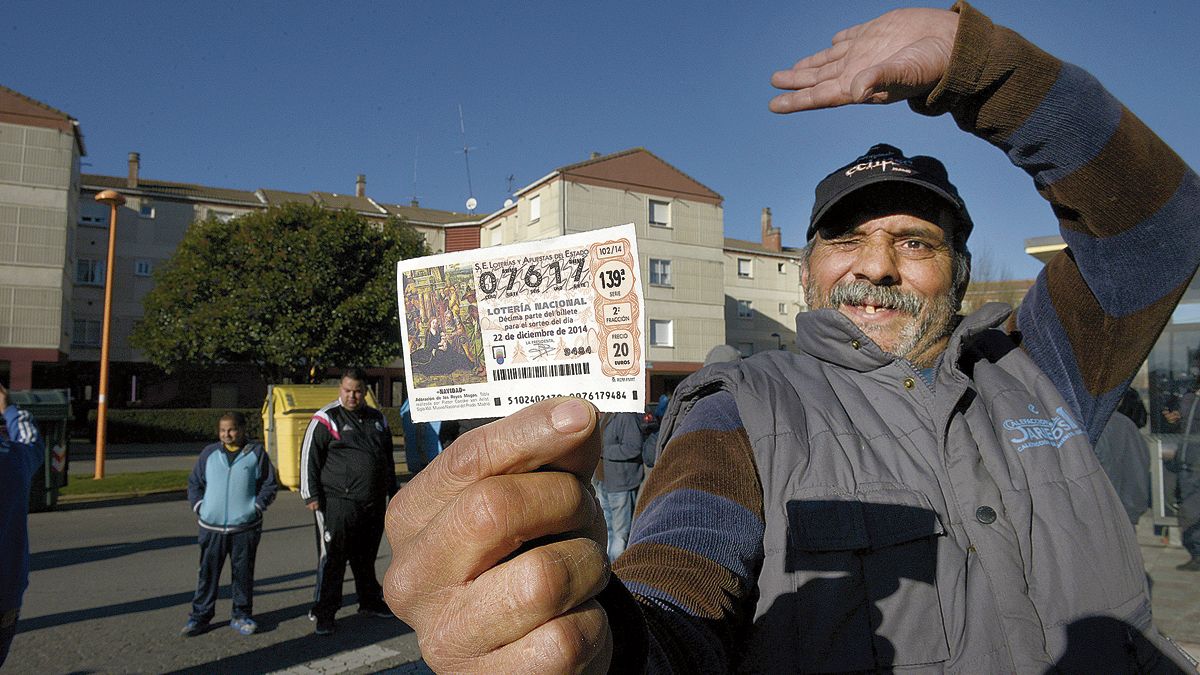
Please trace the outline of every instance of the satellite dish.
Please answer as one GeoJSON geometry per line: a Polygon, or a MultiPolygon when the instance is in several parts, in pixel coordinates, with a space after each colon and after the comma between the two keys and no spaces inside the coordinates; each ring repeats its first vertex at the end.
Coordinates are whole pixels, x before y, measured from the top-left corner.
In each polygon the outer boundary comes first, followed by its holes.
{"type": "Polygon", "coordinates": [[[506,199],[504,203],[504,208],[508,208],[512,206],[513,204],[514,203],[512,199],[506,199]]]}
{"type": "Polygon", "coordinates": [[[466,200],[466,208],[469,210],[474,210],[477,205],[477,200],[473,197],[471,197],[466,200]]]}

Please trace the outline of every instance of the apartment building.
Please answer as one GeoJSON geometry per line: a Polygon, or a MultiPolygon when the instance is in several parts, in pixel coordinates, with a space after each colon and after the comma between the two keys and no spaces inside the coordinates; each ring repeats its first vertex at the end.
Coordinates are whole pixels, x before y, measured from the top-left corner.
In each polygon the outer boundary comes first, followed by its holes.
{"type": "Polygon", "coordinates": [[[652,401],[701,366],[709,348],[726,341],[723,245],[723,197],[647,150],[639,147],[605,155],[594,154],[587,160],[563,166],[517,191],[510,204],[480,220],[480,244],[487,246],[539,239],[630,223],[635,225],[646,304],[644,328],[647,348],[648,396],[652,401]]]}
{"type": "MultiPolygon", "coordinates": [[[[73,397],[84,402],[93,399],[92,383],[97,382],[100,344],[109,221],[109,207],[95,202],[95,194],[107,189],[118,190],[127,200],[118,211],[113,279],[114,286],[110,332],[110,399],[118,406],[134,402],[147,405],[242,406],[261,403],[263,389],[255,374],[244,367],[217,368],[203,373],[204,387],[195,387],[196,377],[165,376],[129,344],[129,335],[143,314],[142,301],[153,285],[153,270],[171,256],[191,223],[207,218],[228,219],[245,213],[291,202],[316,204],[331,209],[349,209],[369,219],[404,218],[424,236],[431,251],[446,251],[447,233],[458,231],[454,224],[474,217],[464,214],[425,208],[414,202],[407,205],[380,203],[366,195],[366,176],[358,175],[353,194],[319,191],[303,193],[265,188],[242,190],[142,178],[140,154],[129,153],[127,176],[81,175],[79,190],[70,310],[71,381],[73,397]]],[[[380,397],[386,404],[392,399],[393,382],[402,381],[402,362],[382,365],[371,374],[380,379],[380,397]]]]}
{"type": "Polygon", "coordinates": [[[795,314],[807,309],[803,299],[801,277],[802,249],[782,246],[780,229],[773,226],[770,208],[763,208],[761,216],[761,241],[757,242],[728,238],[724,240],[724,269],[726,343],[736,348],[744,357],[769,349],[788,349],[795,339],[795,314]]]}
{"type": "Polygon", "coordinates": [[[72,301],[71,264],[71,237],[76,217],[80,159],[86,152],[78,122],[70,115],[0,85],[0,378],[16,389],[62,384],[69,349],[69,309],[72,301]]]}

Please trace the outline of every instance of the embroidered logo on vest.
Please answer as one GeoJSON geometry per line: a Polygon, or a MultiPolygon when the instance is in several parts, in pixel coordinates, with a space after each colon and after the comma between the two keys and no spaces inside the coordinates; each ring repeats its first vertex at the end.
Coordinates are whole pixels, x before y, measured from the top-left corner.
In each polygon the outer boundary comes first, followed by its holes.
{"type": "MultiPolygon", "coordinates": [[[[1055,416],[1049,419],[1038,417],[1005,420],[1002,425],[1006,430],[1017,431],[1020,435],[1008,439],[1016,448],[1017,452],[1036,447],[1046,447],[1061,448],[1067,440],[1085,433],[1062,406],[1055,409],[1055,416]]],[[[1033,415],[1040,415],[1035,405],[1031,404],[1027,407],[1033,415]]]]}

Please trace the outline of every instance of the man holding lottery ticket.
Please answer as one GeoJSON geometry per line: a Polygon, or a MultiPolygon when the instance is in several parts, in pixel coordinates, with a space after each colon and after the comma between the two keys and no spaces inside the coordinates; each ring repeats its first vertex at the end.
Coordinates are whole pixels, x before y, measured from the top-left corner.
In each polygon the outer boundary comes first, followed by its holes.
{"type": "Polygon", "coordinates": [[[706,367],[677,387],[660,430],[660,455],[641,495],[628,548],[608,569],[601,511],[588,486],[600,450],[594,407],[576,398],[547,399],[463,436],[395,498],[387,515],[393,559],[385,584],[389,606],[415,630],[426,661],[434,670],[460,672],[1122,672],[1195,672],[1194,663],[1154,628],[1139,548],[1117,497],[1091,449],[1200,263],[1200,178],[1086,72],[1052,57],[961,1],[952,10],[902,9],[838,33],[832,46],[774,75],[773,112],[786,113],[852,104],[905,102],[921,115],[951,114],[959,127],[998,147],[1031,176],[1059,219],[1069,247],[1049,264],[1015,315],[1006,305],[988,305],[966,317],[957,314],[969,278],[971,217],[941,162],[879,143],[820,182],[808,235],[804,281],[812,311],[797,317],[797,348],[706,367]],[[1156,261],[1153,277],[1140,273],[1147,258],[1156,261]]]}

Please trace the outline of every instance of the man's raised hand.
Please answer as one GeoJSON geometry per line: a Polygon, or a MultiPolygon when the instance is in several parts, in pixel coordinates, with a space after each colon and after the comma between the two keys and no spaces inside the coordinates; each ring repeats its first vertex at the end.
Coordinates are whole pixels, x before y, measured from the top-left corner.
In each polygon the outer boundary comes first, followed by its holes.
{"type": "Polygon", "coordinates": [[[600,452],[594,407],[582,400],[561,398],[538,403],[506,418],[464,434],[415,477],[392,500],[387,513],[387,533],[394,553],[385,581],[385,596],[391,609],[415,630],[426,663],[436,671],[475,672],[604,672],[611,658],[612,640],[605,612],[593,598],[605,587],[609,574],[605,551],[605,529],[602,512],[588,485],[600,452]]]}
{"type": "Polygon", "coordinates": [[[775,72],[771,80],[773,86],[791,91],[776,96],[769,102],[772,112],[783,113],[834,107],[857,103],[889,103],[928,93],[946,71],[957,30],[958,15],[950,11],[929,9],[902,9],[887,13],[869,22],[840,31],[834,38],[831,47],[801,60],[790,69],[775,72]]]}

